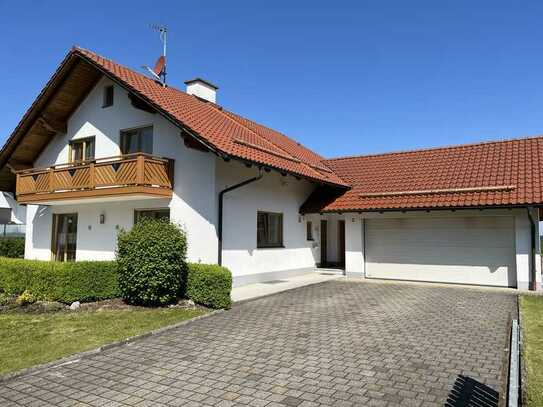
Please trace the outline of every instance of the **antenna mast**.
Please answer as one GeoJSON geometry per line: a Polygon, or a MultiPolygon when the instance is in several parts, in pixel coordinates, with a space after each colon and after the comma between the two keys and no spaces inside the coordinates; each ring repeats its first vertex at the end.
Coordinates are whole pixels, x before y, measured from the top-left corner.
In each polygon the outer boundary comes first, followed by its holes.
{"type": "Polygon", "coordinates": [[[166,84],[166,62],[167,40],[167,26],[156,25],[150,25],[150,28],[160,33],[160,39],[163,45],[163,53],[161,58],[157,62],[154,69],[152,70],[148,67],[146,67],[162,84],[165,88],[166,84]]]}

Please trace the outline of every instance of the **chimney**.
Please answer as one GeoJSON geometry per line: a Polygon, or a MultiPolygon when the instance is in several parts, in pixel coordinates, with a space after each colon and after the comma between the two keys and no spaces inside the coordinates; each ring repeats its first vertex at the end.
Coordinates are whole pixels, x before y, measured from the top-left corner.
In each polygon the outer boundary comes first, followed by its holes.
{"type": "Polygon", "coordinates": [[[190,95],[194,95],[202,99],[215,103],[216,101],[216,92],[219,88],[217,86],[201,78],[198,77],[191,80],[188,80],[184,82],[187,86],[186,92],[190,95]]]}

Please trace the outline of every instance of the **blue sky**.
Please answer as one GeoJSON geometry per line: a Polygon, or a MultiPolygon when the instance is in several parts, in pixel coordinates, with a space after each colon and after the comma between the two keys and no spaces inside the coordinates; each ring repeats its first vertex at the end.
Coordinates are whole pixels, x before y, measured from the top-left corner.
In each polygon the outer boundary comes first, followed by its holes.
{"type": "Polygon", "coordinates": [[[158,36],[147,27],[153,22],[169,26],[169,84],[184,88],[183,81],[195,76],[201,76],[219,85],[218,102],[228,108],[283,132],[327,157],[382,152],[543,134],[543,2],[527,1],[282,1],[136,1],[80,2],[10,1],[0,0],[0,90],[0,142],[4,141],[72,45],[77,44],[136,69],[143,64],[152,64],[160,51],[158,36]]]}

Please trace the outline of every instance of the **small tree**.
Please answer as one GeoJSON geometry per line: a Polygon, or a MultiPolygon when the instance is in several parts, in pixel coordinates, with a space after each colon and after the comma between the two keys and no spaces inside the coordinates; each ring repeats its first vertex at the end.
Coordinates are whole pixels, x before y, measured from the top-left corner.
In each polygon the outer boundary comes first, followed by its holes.
{"type": "Polygon", "coordinates": [[[143,305],[162,305],[173,302],[186,284],[186,234],[180,227],[165,220],[143,219],[136,223],[130,231],[121,231],[118,237],[116,254],[119,273],[119,288],[124,299],[129,303],[143,305]]]}

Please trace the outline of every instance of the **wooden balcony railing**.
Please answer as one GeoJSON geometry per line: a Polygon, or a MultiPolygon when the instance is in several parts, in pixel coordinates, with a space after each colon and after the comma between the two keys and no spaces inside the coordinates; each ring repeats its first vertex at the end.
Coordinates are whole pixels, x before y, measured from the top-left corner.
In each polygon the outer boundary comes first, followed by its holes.
{"type": "Polygon", "coordinates": [[[173,183],[173,160],[155,157],[147,154],[139,153],[128,155],[83,161],[57,165],[47,168],[36,168],[24,170],[17,172],[16,189],[17,200],[22,203],[43,202],[54,200],[87,198],[122,195],[155,195],[161,197],[167,197],[172,195],[173,183]]]}

